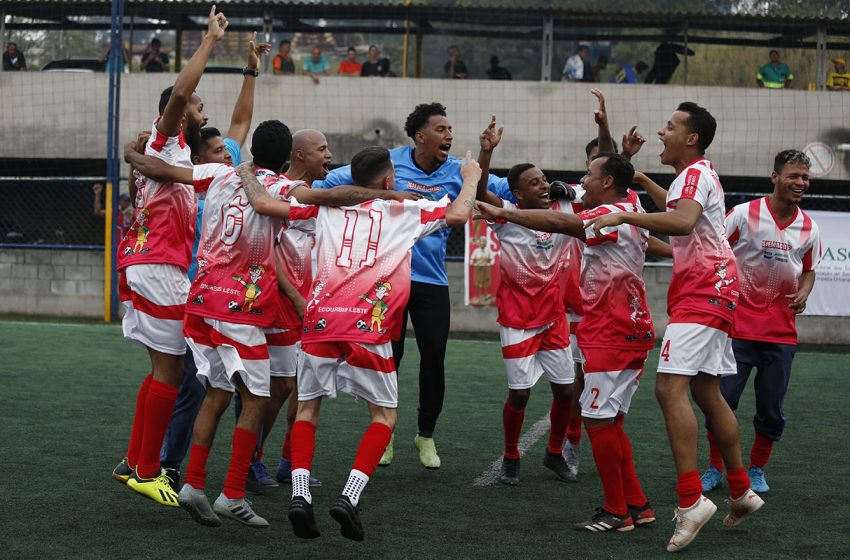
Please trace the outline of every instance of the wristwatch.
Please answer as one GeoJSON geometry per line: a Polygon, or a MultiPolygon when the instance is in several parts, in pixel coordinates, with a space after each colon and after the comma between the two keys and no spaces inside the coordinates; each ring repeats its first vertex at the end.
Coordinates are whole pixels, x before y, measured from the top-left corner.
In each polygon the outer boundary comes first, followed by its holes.
{"type": "Polygon", "coordinates": [[[254,77],[258,77],[259,73],[260,72],[256,69],[251,69],[247,67],[242,70],[242,75],[245,76],[250,75],[254,77]]]}

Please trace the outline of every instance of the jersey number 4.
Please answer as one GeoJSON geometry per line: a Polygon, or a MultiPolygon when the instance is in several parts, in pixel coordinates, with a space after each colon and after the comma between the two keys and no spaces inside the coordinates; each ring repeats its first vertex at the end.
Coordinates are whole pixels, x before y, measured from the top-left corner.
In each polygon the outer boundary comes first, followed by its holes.
{"type": "Polygon", "coordinates": [[[670,360],[670,347],[671,341],[667,340],[662,349],[661,353],[661,357],[662,357],[664,362],[669,362],[670,360]]]}
{"type": "MultiPolygon", "coordinates": [[[[352,256],[354,245],[354,237],[359,213],[355,210],[345,210],[345,216],[346,220],[344,228],[342,244],[336,262],[337,266],[349,269],[352,265],[352,256]]],[[[366,266],[370,267],[374,265],[376,260],[381,229],[382,217],[382,212],[375,210],[369,210],[370,225],[367,246],[365,254],[359,264],[359,268],[366,266]]]]}

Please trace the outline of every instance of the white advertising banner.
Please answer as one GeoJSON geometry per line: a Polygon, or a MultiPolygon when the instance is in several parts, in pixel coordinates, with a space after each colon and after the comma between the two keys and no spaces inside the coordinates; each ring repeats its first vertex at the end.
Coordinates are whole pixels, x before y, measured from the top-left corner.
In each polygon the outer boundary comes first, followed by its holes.
{"type": "Polygon", "coordinates": [[[850,212],[807,211],[808,215],[816,222],[819,228],[824,255],[816,269],[816,280],[814,288],[808,299],[805,315],[822,316],[850,316],[850,212]]]}

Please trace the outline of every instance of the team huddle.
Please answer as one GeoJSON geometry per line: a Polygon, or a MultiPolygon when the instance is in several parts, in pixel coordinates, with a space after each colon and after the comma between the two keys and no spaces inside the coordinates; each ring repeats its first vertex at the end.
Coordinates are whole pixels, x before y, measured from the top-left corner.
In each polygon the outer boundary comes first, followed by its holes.
{"type": "Polygon", "coordinates": [[[219,526],[222,516],[252,527],[269,527],[244,496],[284,482],[293,485],[288,517],[298,538],[320,537],[310,488],[321,485],[312,468],[321,403],[341,390],[366,401],[371,421],[358,445],[349,477],[329,511],[346,539],[364,540],[359,498],[379,466],[392,464],[398,393],[397,370],[402,359],[408,318],[413,324],[420,353],[418,433],[414,441],[424,468],[440,468],[434,434],[444,398],[444,363],[449,331],[448,284],[444,261],[449,228],[485,219],[501,243],[501,282],[495,299],[509,392],[503,408],[504,450],[499,481],[510,486],[520,484],[520,436],[531,389],[545,373],[552,391],[549,439],[541,462],[561,481],[577,481],[583,424],[604,491],[604,504],[574,528],[589,532],[625,531],[654,523],[656,516],[640,484],[624,422],[656,338],[642,272],[647,252],[674,260],[668,295],[669,323],[663,335],[655,385],[678,474],[676,524],[667,551],[686,548],[718,508],[705,494],[728,481],[730,499],[723,525],[736,526],[765,504],[759,494],[769,490],[763,471],[786,423],[782,409],[796,343],[795,315],[804,310],[820,255],[818,228],[798,206],[809,185],[809,161],[799,150],[785,150],[775,157],[772,194],[726,211],[722,183],[705,154],[715,135],[716,121],[707,110],[692,102],[681,103],[658,133],[663,147],[661,162],[677,172],[666,191],[632,166],[630,159],[646,141],[634,127],[624,136],[620,154],[611,138],[602,92],[595,118],[600,133],[587,147],[587,172],[578,186],[550,183],[534,163],[517,163],[503,179],[489,173],[490,160],[503,135],[494,116],[480,137],[479,160],[449,157],[453,136],[445,107],[438,103],[417,105],[404,125],[414,147],[362,149],[346,167],[328,170],[331,153],[324,135],[315,129],[292,133],[280,120],[260,122],[251,137],[252,162],[241,163],[241,147],[250,128],[257,63],[268,47],[251,40],[242,87],[227,134],[207,125],[203,101],[195,92],[214,44],[223,37],[228,20],[213,7],[201,46],[162,97],[151,131],[125,146],[125,158],[132,168],[136,218],[118,249],[124,336],[148,348],[152,369],[139,388],[128,449],[112,477],[161,505],[184,508],[200,525],[219,526]],[[235,394],[237,419],[224,488],[211,506],[206,494],[207,463],[218,425],[235,394]],[[756,439],[745,469],[734,412],[753,367],[756,371],[756,439]],[[285,402],[287,426],[275,478],[265,470],[262,451],[285,402]],[[697,465],[697,422],[688,391],[703,413],[711,447],[710,466],[701,477],[697,465]],[[662,212],[645,213],[633,186],[642,188],[662,212]],[[649,234],[669,235],[670,245],[649,234]]]}

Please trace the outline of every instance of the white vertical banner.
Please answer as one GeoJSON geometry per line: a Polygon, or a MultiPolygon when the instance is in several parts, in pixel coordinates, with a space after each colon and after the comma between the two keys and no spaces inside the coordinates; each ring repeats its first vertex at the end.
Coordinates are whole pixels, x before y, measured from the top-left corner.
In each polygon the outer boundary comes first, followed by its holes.
{"type": "Polygon", "coordinates": [[[807,302],[805,315],[822,316],[850,316],[850,212],[806,211],[818,226],[823,250],[822,258],[816,269],[816,282],[807,302]]]}

